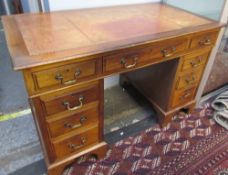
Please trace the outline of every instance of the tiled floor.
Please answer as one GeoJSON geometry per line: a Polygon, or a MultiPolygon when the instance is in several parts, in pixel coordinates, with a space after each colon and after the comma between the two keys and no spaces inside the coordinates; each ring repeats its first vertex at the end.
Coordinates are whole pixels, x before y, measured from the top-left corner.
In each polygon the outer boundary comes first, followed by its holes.
{"type": "Polygon", "coordinates": [[[1,130],[0,135],[0,142],[1,146],[0,153],[0,175],[5,175],[27,165],[35,162],[42,159],[43,157],[40,145],[33,120],[31,116],[32,115],[28,115],[26,116],[25,116],[10,120],[2,122],[0,122],[0,126],[1,130]]]}
{"type": "Polygon", "coordinates": [[[104,114],[105,116],[105,121],[104,133],[106,134],[115,130],[126,127],[132,124],[142,120],[149,116],[154,115],[154,113],[149,102],[146,101],[145,98],[140,95],[136,90],[129,86],[128,88],[124,90],[119,86],[116,86],[110,89],[106,90],[105,91],[105,96],[104,94],[105,102],[104,114]]]}

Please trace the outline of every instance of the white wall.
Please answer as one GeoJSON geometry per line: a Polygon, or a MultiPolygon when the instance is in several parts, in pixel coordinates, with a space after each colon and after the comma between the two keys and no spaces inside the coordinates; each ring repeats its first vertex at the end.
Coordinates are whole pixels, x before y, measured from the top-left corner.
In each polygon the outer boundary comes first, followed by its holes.
{"type": "Polygon", "coordinates": [[[141,3],[156,2],[160,2],[160,0],[64,0],[66,1],[60,0],[49,0],[49,5],[50,11],[62,10],[67,9],[72,9],[89,8],[95,7],[110,6],[116,5],[131,4],[141,3]]]}
{"type": "MultiPolygon", "coordinates": [[[[50,11],[64,10],[71,9],[91,8],[96,7],[110,6],[119,5],[130,4],[143,3],[156,2],[160,2],[160,0],[76,0],[78,1],[72,0],[64,0],[66,1],[60,0],[49,0],[49,7],[50,11]]],[[[111,76],[113,77],[105,78],[104,85],[105,89],[109,88],[118,84],[119,80],[119,76],[111,76]]]]}

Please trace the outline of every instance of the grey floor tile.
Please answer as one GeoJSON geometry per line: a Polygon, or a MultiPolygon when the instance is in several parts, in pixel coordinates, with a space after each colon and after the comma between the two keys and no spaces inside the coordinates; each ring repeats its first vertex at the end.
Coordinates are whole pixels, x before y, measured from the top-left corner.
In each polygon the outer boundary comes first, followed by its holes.
{"type": "Polygon", "coordinates": [[[43,158],[40,145],[38,138],[37,133],[32,116],[30,115],[26,115],[28,116],[25,116],[10,120],[2,122],[0,122],[0,130],[1,128],[0,137],[0,145],[1,149],[0,154],[0,171],[1,171],[8,174],[9,173],[21,168],[29,164],[31,164],[43,158]]]}
{"type": "Polygon", "coordinates": [[[105,103],[104,113],[105,115],[105,121],[104,133],[106,134],[115,130],[126,127],[130,125],[138,122],[145,119],[146,118],[154,115],[154,112],[147,100],[142,96],[133,88],[131,86],[125,87],[125,91],[121,86],[116,86],[112,88],[105,91],[104,99],[105,103]]]}
{"type": "Polygon", "coordinates": [[[47,175],[46,172],[47,172],[44,160],[43,159],[34,163],[24,167],[14,172],[9,174],[10,175],[47,175]]]}
{"type": "Polygon", "coordinates": [[[120,140],[128,137],[133,136],[143,131],[144,130],[153,126],[157,123],[156,118],[155,120],[154,116],[150,116],[134,124],[128,125],[127,127],[121,128],[120,129],[113,132],[107,133],[105,136],[105,141],[110,144],[112,144],[120,140]]]}
{"type": "Polygon", "coordinates": [[[26,93],[22,75],[21,72],[17,72],[13,71],[8,51],[5,40],[4,33],[3,31],[0,31],[0,81],[1,79],[0,86],[0,112],[5,113],[10,113],[24,109],[28,108],[27,93],[26,93]]]}
{"type": "Polygon", "coordinates": [[[38,138],[37,133],[32,116],[30,115],[26,115],[28,116],[25,116],[10,120],[2,122],[0,122],[0,126],[1,130],[0,135],[0,142],[2,146],[1,147],[0,157],[10,153],[16,149],[29,144],[38,142],[38,138]],[[2,144],[6,145],[7,146],[3,146],[2,144]]]}

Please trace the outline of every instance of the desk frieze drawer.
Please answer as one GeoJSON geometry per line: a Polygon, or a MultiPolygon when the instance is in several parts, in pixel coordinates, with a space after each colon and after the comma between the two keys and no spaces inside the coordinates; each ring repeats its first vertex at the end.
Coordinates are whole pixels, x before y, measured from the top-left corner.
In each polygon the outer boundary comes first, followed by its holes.
{"type": "Polygon", "coordinates": [[[53,145],[55,154],[57,159],[59,159],[81,151],[85,149],[89,146],[91,145],[99,142],[99,130],[97,126],[95,124],[95,126],[82,133],[77,134],[69,138],[67,138],[63,140],[57,141],[53,141],[53,145]]]}
{"type": "Polygon", "coordinates": [[[217,39],[218,35],[218,31],[212,31],[210,32],[206,32],[198,34],[197,34],[194,36],[193,37],[191,42],[191,46],[189,47],[194,48],[199,48],[207,46],[213,46],[215,43],[217,39]]]}
{"type": "Polygon", "coordinates": [[[132,69],[138,67],[141,62],[143,61],[144,57],[144,52],[142,51],[137,51],[139,52],[135,52],[123,53],[111,55],[104,58],[104,71],[107,72],[119,71],[127,69],[132,69]]]}
{"type": "Polygon", "coordinates": [[[86,84],[80,87],[75,87],[68,89],[62,90],[46,95],[40,97],[42,105],[47,116],[54,115],[58,113],[65,112],[69,112],[76,111],[80,109],[82,109],[88,104],[92,102],[100,100],[99,99],[99,84],[95,82],[88,85],[86,84]]]}
{"type": "Polygon", "coordinates": [[[49,130],[51,137],[57,137],[63,135],[67,133],[74,132],[80,129],[84,129],[85,128],[89,125],[98,123],[99,119],[98,118],[99,111],[98,110],[98,105],[95,106],[90,109],[74,114],[69,115],[64,117],[65,118],[58,119],[56,120],[55,118],[50,120],[47,120],[49,130]]]}
{"type": "Polygon", "coordinates": [[[52,68],[35,72],[32,73],[35,84],[36,89],[44,89],[48,88],[66,86],[74,84],[81,81],[85,79],[96,75],[96,60],[91,60],[93,61],[88,61],[70,64],[52,68]]]}
{"type": "Polygon", "coordinates": [[[103,62],[104,62],[103,67],[105,73],[110,73],[127,70],[129,69],[133,69],[144,65],[151,64],[161,61],[165,59],[173,57],[178,53],[184,51],[188,46],[189,42],[188,37],[182,37],[178,38],[170,39],[169,40],[157,42],[155,46],[155,44],[148,45],[143,48],[141,46],[141,49],[137,48],[126,51],[123,51],[116,54],[109,55],[104,57],[103,62]]]}

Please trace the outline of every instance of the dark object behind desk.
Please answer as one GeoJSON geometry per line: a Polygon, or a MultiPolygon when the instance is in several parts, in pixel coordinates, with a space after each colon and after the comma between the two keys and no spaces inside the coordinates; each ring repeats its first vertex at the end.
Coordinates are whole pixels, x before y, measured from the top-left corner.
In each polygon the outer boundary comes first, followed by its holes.
{"type": "Polygon", "coordinates": [[[204,94],[206,94],[223,86],[228,84],[228,39],[223,39],[219,50],[216,56],[215,61],[212,68],[211,72],[204,90],[204,94]]]}

